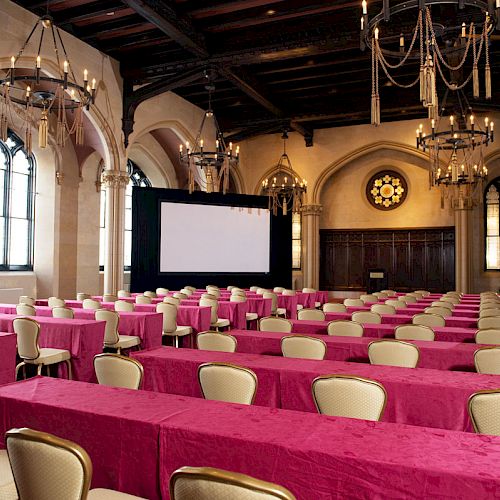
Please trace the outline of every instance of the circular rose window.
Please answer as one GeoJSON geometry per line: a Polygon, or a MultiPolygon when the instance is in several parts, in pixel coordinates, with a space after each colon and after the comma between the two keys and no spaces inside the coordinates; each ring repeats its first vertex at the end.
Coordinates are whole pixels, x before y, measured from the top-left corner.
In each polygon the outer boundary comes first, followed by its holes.
{"type": "Polygon", "coordinates": [[[371,205],[380,210],[391,210],[401,205],[406,198],[408,189],[406,180],[402,175],[394,171],[386,170],[378,173],[371,177],[366,187],[366,195],[371,205]]]}

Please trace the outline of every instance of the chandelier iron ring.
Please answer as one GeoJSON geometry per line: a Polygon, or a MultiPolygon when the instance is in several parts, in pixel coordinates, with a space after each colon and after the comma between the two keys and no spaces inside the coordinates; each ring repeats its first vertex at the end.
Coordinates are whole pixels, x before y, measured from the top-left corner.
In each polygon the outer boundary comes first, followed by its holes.
{"type": "Polygon", "coordinates": [[[474,147],[478,147],[483,145],[487,146],[492,139],[491,134],[485,131],[474,129],[459,129],[457,130],[448,130],[432,133],[434,134],[423,135],[419,140],[419,145],[425,150],[432,146],[430,141],[439,140],[439,150],[459,150],[470,149],[471,145],[470,138],[474,137],[474,147]]]}

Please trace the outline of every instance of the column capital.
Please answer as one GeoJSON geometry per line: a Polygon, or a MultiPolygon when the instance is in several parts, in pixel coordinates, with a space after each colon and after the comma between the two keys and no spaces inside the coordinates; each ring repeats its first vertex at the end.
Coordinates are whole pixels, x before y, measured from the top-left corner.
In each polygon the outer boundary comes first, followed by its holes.
{"type": "Polygon", "coordinates": [[[102,184],[106,187],[122,188],[125,189],[128,184],[130,179],[128,174],[126,172],[119,170],[104,170],[102,177],[102,184]]]}
{"type": "Polygon", "coordinates": [[[303,205],[300,210],[303,215],[312,215],[319,216],[321,213],[323,208],[322,205],[318,204],[311,204],[307,205],[303,205]]]}

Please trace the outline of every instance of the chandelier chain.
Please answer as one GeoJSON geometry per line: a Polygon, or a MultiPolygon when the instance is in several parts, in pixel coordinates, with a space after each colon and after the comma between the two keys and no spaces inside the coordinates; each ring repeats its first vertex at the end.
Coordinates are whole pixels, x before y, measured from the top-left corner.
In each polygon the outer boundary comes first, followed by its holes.
{"type": "MultiPolygon", "coordinates": [[[[420,80],[420,74],[418,75],[417,76],[415,80],[409,84],[402,84],[396,81],[390,74],[388,70],[385,65],[385,61],[381,58],[379,58],[380,64],[381,65],[384,72],[387,77],[391,82],[392,83],[398,87],[407,89],[415,86],[420,80]]],[[[381,52],[378,48],[378,42],[375,42],[377,43],[373,45],[376,45],[377,49],[377,56],[381,52]]]]}
{"type": "Polygon", "coordinates": [[[473,76],[473,71],[470,72],[469,76],[465,79],[461,85],[454,84],[449,82],[445,77],[443,73],[441,65],[438,59],[436,59],[436,66],[443,81],[447,87],[449,89],[453,91],[460,90],[461,90],[469,83],[473,76]]]}

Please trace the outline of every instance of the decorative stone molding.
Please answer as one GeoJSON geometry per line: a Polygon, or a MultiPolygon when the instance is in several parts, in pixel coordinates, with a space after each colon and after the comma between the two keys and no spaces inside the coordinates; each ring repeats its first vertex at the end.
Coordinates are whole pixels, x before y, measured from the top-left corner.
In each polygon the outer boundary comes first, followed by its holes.
{"type": "Polygon", "coordinates": [[[128,184],[130,179],[127,172],[120,171],[114,170],[105,170],[102,175],[102,184],[106,187],[121,188],[125,189],[128,184]]]}
{"type": "Polygon", "coordinates": [[[303,215],[314,215],[319,216],[323,210],[323,206],[319,204],[311,204],[309,205],[303,205],[300,210],[303,215]]]}

